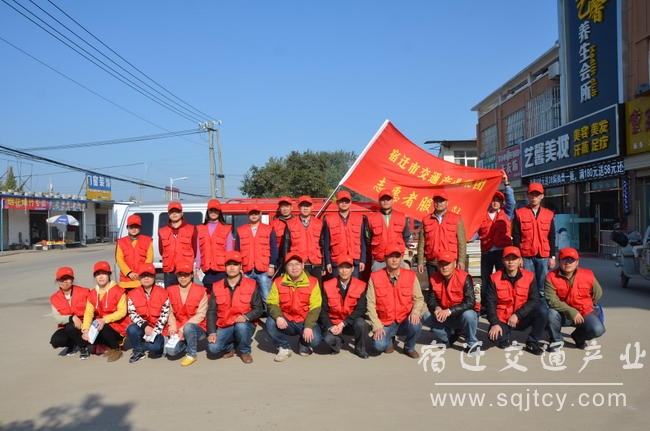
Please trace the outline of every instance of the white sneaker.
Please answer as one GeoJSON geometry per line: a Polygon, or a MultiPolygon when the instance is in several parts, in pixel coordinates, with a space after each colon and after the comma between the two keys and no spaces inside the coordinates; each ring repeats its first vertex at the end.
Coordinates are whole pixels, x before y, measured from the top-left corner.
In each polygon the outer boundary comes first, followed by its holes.
{"type": "Polygon", "coordinates": [[[282,348],[281,346],[278,350],[278,352],[274,358],[275,363],[276,362],[281,362],[285,361],[292,355],[292,351],[290,349],[282,348]]]}

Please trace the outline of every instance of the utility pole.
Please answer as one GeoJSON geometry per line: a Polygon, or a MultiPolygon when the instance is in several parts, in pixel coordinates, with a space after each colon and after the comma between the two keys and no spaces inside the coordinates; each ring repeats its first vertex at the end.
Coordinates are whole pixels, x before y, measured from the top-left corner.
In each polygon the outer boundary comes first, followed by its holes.
{"type": "Polygon", "coordinates": [[[211,198],[217,198],[216,185],[216,179],[220,178],[220,197],[225,199],[225,177],[223,173],[223,165],[219,130],[217,127],[221,124],[221,120],[212,121],[200,123],[200,126],[209,133],[209,152],[210,174],[210,180],[211,198]],[[219,174],[216,174],[215,156],[214,147],[214,134],[216,134],[217,150],[217,154],[219,162],[219,174]]]}

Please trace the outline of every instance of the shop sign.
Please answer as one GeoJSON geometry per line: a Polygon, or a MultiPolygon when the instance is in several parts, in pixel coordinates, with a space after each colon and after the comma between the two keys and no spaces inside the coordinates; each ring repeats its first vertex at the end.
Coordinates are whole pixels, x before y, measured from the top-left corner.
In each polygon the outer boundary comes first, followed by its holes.
{"type": "Polygon", "coordinates": [[[86,195],[87,199],[92,200],[101,200],[108,201],[112,200],[111,181],[110,177],[94,174],[88,173],[86,176],[86,195]]]}
{"type": "Polygon", "coordinates": [[[625,104],[626,150],[627,155],[637,154],[645,152],[650,152],[650,97],[644,97],[630,101],[625,104]]]}
{"type": "Polygon", "coordinates": [[[567,124],[546,133],[527,140],[521,143],[521,154],[523,167],[522,176],[527,177],[546,172],[555,171],[573,166],[589,163],[614,157],[619,155],[618,135],[618,115],[617,104],[593,114],[567,124]]]}
{"type": "Polygon", "coordinates": [[[531,177],[530,182],[538,182],[542,184],[546,187],[559,186],[571,183],[575,183],[599,180],[607,178],[622,176],[625,172],[623,159],[618,158],[597,163],[573,167],[572,168],[537,176],[531,177]]]}
{"type": "Polygon", "coordinates": [[[496,158],[496,168],[504,170],[510,180],[520,178],[522,173],[521,166],[521,147],[517,144],[498,152],[496,158]]]}
{"type": "Polygon", "coordinates": [[[3,204],[3,208],[8,209],[33,210],[48,210],[50,206],[49,200],[45,199],[24,197],[22,195],[17,197],[2,197],[3,204]]]}

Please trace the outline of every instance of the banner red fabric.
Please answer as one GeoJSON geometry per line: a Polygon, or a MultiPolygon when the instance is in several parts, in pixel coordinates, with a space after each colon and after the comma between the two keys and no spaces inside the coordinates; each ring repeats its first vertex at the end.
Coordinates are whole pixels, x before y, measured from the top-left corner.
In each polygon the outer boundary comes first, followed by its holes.
{"type": "Polygon", "coordinates": [[[405,213],[410,217],[420,220],[426,215],[433,212],[433,193],[437,190],[444,190],[449,198],[448,210],[461,215],[466,231],[468,241],[474,236],[502,179],[502,170],[472,168],[448,162],[429,153],[410,141],[388,121],[386,121],[344,177],[339,184],[373,200],[377,200],[379,192],[384,189],[392,190],[394,198],[394,208],[405,213]]]}

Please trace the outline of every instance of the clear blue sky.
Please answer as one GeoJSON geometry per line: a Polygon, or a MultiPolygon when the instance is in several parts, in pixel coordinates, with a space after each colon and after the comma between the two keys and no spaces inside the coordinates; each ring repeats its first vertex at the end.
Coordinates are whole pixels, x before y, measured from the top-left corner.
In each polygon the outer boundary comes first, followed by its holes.
{"type": "MultiPolygon", "coordinates": [[[[55,3],[124,58],[191,105],[210,115],[206,120],[222,120],[221,133],[227,196],[241,196],[239,189],[243,175],[253,164],[261,166],[272,156],[282,157],[294,150],[332,151],[343,150],[360,153],[385,119],[389,119],[417,145],[431,139],[475,139],[477,118],[471,108],[550,48],[558,38],[556,1],[383,1],[152,1],[62,1],[55,3]]],[[[0,145],[22,148],[72,144],[155,134],[194,128],[196,123],[164,109],[97,68],[0,1],[0,36],[104,97],[138,115],[132,115],[66,79],[0,40],[0,145]]],[[[190,177],[175,184],[183,191],[210,194],[207,135],[85,148],[31,152],[111,175],[140,179],[164,187],[171,177],[190,177]]],[[[27,187],[35,191],[46,191],[50,181],[60,193],[78,194],[84,174],[0,155],[0,173],[10,166],[24,177],[32,175],[27,187]]],[[[138,186],[114,181],[113,196],[117,201],[141,194],[138,186]]],[[[47,0],[34,0],[40,6],[62,20],[62,16],[47,0]]],[[[151,190],[143,193],[146,200],[163,200],[163,191],[151,190]]],[[[97,42],[69,21],[61,21],[90,41],[97,42]]],[[[26,0],[17,0],[44,18],[45,14],[26,0]]],[[[14,0],[5,0],[19,9],[14,0]]]]}

